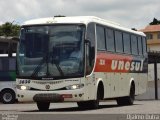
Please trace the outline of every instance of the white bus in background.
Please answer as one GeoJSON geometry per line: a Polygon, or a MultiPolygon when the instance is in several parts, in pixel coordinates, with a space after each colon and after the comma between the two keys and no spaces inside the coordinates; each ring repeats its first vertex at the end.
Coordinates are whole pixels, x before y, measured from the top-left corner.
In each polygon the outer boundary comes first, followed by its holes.
{"type": "Polygon", "coordinates": [[[16,74],[15,70],[16,66],[16,54],[12,54],[12,57],[8,57],[8,54],[0,54],[0,101],[5,104],[7,104],[14,103],[16,100],[16,74]]]}
{"type": "Polygon", "coordinates": [[[81,16],[79,17],[57,17],[45,18],[27,21],[22,25],[21,30],[20,41],[17,53],[17,79],[16,79],[18,99],[20,101],[27,102],[31,101],[36,102],[39,110],[48,110],[51,102],[58,102],[73,101],[77,102],[78,106],[82,108],[99,108],[99,100],[112,99],[117,100],[118,105],[132,105],[134,101],[135,95],[141,94],[146,91],[147,81],[147,73],[148,69],[145,34],[141,32],[130,30],[112,22],[95,17],[86,16],[86,17],[81,16]]]}

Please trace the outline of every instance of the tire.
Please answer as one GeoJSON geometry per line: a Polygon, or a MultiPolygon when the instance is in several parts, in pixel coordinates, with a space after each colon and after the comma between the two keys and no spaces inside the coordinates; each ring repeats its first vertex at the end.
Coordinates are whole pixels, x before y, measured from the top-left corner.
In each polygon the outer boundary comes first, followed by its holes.
{"type": "Polygon", "coordinates": [[[48,111],[49,109],[50,103],[48,102],[37,102],[37,106],[40,112],[41,111],[48,111]]]}
{"type": "Polygon", "coordinates": [[[99,100],[91,100],[91,101],[77,102],[78,107],[81,109],[98,109],[99,107],[99,100]]]}
{"type": "Polygon", "coordinates": [[[90,101],[89,102],[88,105],[89,103],[89,108],[92,109],[98,109],[99,107],[99,99],[90,101]]]}
{"type": "Polygon", "coordinates": [[[1,102],[5,104],[13,104],[15,102],[16,96],[14,91],[10,90],[3,90],[1,93],[1,102]]]}
{"type": "Polygon", "coordinates": [[[130,92],[129,96],[118,98],[117,99],[117,104],[121,106],[126,105],[133,105],[135,98],[135,88],[134,84],[132,84],[130,90],[130,92]]]}
{"type": "Polygon", "coordinates": [[[77,102],[78,107],[81,109],[88,109],[89,108],[88,105],[88,101],[83,101],[85,102],[77,102]]]}

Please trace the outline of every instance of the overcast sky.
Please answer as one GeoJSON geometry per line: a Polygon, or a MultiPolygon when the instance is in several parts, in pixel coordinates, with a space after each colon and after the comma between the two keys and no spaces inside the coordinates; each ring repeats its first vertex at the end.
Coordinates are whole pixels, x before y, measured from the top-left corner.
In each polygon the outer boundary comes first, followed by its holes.
{"type": "Polygon", "coordinates": [[[129,28],[136,28],[140,29],[145,27],[148,23],[152,21],[154,17],[160,20],[160,0],[0,0],[0,24],[4,23],[7,21],[16,23],[20,24],[27,20],[36,18],[49,17],[56,15],[75,16],[93,16],[102,17],[100,18],[111,20],[129,28]]]}

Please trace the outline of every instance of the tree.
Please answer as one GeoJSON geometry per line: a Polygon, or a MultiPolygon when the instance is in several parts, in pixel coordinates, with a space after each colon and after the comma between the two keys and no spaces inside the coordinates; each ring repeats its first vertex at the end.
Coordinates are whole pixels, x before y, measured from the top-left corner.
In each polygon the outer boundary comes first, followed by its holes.
{"type": "Polygon", "coordinates": [[[16,24],[12,24],[11,22],[6,22],[6,23],[1,25],[0,28],[0,36],[18,36],[19,35],[20,27],[20,26],[16,24]]]}
{"type": "Polygon", "coordinates": [[[155,17],[152,22],[151,21],[150,25],[156,25],[160,24],[160,20],[157,20],[155,17]]]}

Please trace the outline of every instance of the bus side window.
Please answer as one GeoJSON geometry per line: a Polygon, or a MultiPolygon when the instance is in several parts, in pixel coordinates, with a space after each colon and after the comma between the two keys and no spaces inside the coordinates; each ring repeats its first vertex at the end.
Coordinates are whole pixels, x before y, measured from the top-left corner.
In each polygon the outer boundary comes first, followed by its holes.
{"type": "Polygon", "coordinates": [[[95,24],[93,23],[89,23],[87,27],[87,30],[86,39],[89,40],[89,45],[90,43],[89,47],[90,47],[88,50],[89,54],[88,52],[89,57],[87,60],[86,58],[88,65],[87,64],[88,68],[87,69],[89,70],[85,70],[88,72],[86,73],[87,75],[91,73],[94,66],[95,60],[95,24]]]}
{"type": "Polygon", "coordinates": [[[142,37],[143,49],[143,55],[146,55],[147,53],[147,52],[146,39],[145,37],[142,37]]]}
{"type": "Polygon", "coordinates": [[[123,52],[123,47],[122,34],[120,31],[115,31],[115,40],[116,48],[116,52],[124,53],[123,52]]]}
{"type": "Polygon", "coordinates": [[[8,65],[9,62],[9,59],[7,58],[2,58],[2,71],[8,71],[9,67],[9,63],[8,65]]]}
{"type": "Polygon", "coordinates": [[[14,58],[10,58],[9,61],[9,70],[11,71],[15,71],[16,69],[16,59],[14,58]]]}
{"type": "Polygon", "coordinates": [[[114,52],[115,50],[115,46],[114,35],[114,31],[112,29],[108,28],[106,28],[105,32],[106,30],[106,41],[107,51],[111,51],[114,52]]]}
{"type": "Polygon", "coordinates": [[[0,71],[4,70],[3,69],[2,66],[3,68],[2,64],[3,66],[2,59],[0,57],[0,71]]]}
{"type": "Polygon", "coordinates": [[[103,32],[105,32],[103,27],[98,25],[96,26],[97,40],[97,49],[100,50],[105,50],[105,33],[103,32]]]}
{"type": "Polygon", "coordinates": [[[141,37],[138,37],[138,45],[139,55],[142,55],[142,47],[143,49],[142,45],[142,41],[141,37]]]}
{"type": "Polygon", "coordinates": [[[135,35],[131,35],[131,42],[132,54],[134,55],[138,55],[138,47],[137,44],[138,46],[137,41],[137,37],[135,35]]]}
{"type": "Polygon", "coordinates": [[[130,35],[127,33],[123,33],[123,39],[124,49],[124,53],[132,54],[131,53],[131,48],[130,39],[130,35]]]}

